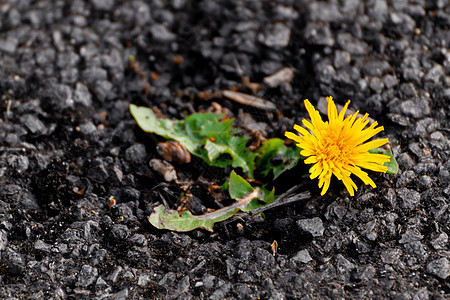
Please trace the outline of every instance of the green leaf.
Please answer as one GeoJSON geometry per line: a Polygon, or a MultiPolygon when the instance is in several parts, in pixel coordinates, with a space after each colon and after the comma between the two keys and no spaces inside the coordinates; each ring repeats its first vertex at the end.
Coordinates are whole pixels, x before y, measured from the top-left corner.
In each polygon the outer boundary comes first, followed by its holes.
{"type": "Polygon", "coordinates": [[[246,144],[249,138],[235,135],[236,131],[232,127],[233,120],[228,120],[220,121],[224,114],[204,113],[198,113],[190,115],[185,120],[156,119],[151,109],[130,104],[130,111],[140,127],[146,132],[154,133],[163,137],[176,140],[186,147],[190,153],[201,158],[209,165],[220,167],[226,167],[230,165],[235,168],[242,168],[243,172],[247,173],[250,178],[253,178],[253,174],[255,154],[251,152],[247,149],[246,144]],[[227,154],[232,158],[228,159],[224,159],[221,154],[227,154]]]}
{"type": "Polygon", "coordinates": [[[259,171],[262,175],[267,176],[272,169],[274,176],[274,180],[284,172],[296,166],[301,158],[304,158],[300,154],[301,149],[297,147],[286,147],[283,140],[278,138],[272,138],[263,142],[263,145],[256,151],[257,157],[255,166],[259,171]],[[282,155],[282,162],[277,165],[273,165],[272,160],[277,155],[282,155]]]}
{"type": "Polygon", "coordinates": [[[205,137],[213,137],[217,139],[224,140],[225,140],[229,137],[231,128],[234,121],[233,119],[223,121],[219,122],[218,120],[212,120],[201,125],[200,130],[201,135],[205,137]]]}
{"type": "Polygon", "coordinates": [[[234,169],[230,175],[229,183],[228,186],[228,190],[231,198],[234,199],[239,199],[252,192],[253,190],[252,186],[243,178],[235,173],[234,169]]]}
{"type": "Polygon", "coordinates": [[[181,232],[190,231],[198,228],[202,228],[212,232],[214,224],[225,220],[231,217],[240,210],[244,210],[255,197],[260,197],[260,188],[254,188],[250,193],[239,199],[231,205],[199,216],[193,215],[188,211],[184,211],[180,214],[175,210],[165,209],[164,205],[160,205],[155,208],[153,213],[148,218],[149,222],[158,229],[164,229],[181,232]]]}
{"type": "Polygon", "coordinates": [[[158,229],[164,229],[183,232],[201,228],[208,230],[212,232],[214,224],[225,220],[231,217],[240,211],[244,212],[248,212],[271,203],[275,200],[274,189],[270,192],[263,187],[261,188],[257,187],[253,188],[246,180],[232,171],[228,183],[228,187],[230,195],[236,202],[228,206],[215,211],[206,213],[202,215],[193,215],[188,211],[179,212],[175,210],[165,209],[164,205],[160,205],[155,208],[153,213],[148,218],[149,222],[158,229]]]}
{"type": "Polygon", "coordinates": [[[390,161],[383,164],[387,167],[387,172],[385,173],[392,174],[396,174],[398,173],[398,169],[399,167],[397,162],[394,157],[393,153],[391,149],[376,148],[368,151],[371,153],[375,153],[382,154],[386,155],[390,157],[390,161]]]}
{"type": "Polygon", "coordinates": [[[259,193],[260,197],[254,198],[252,200],[245,208],[241,209],[244,212],[248,212],[253,210],[267,205],[268,204],[272,203],[275,199],[275,188],[274,188],[270,191],[267,190],[261,187],[261,191],[259,193]]]}
{"type": "Polygon", "coordinates": [[[156,119],[153,112],[150,108],[144,107],[139,107],[133,104],[130,104],[130,111],[133,116],[140,127],[140,128],[146,132],[154,133],[163,137],[173,139],[183,144],[190,153],[195,155],[199,155],[197,148],[199,145],[200,140],[186,134],[184,122],[182,121],[166,119],[156,119]]]}
{"type": "Polygon", "coordinates": [[[225,114],[207,113],[196,113],[192,114],[184,119],[186,135],[196,139],[201,140],[205,138],[206,136],[202,134],[202,127],[206,124],[211,122],[220,120],[225,114]]]}
{"type": "Polygon", "coordinates": [[[239,209],[235,208],[225,211],[221,214],[214,218],[207,218],[200,216],[196,216],[192,215],[189,211],[185,211],[180,214],[175,210],[168,210],[161,204],[155,208],[153,213],[148,217],[149,222],[154,226],[159,229],[165,229],[174,231],[183,232],[190,231],[198,228],[202,228],[212,232],[214,224],[225,220],[229,218],[235,214],[239,209]]]}
{"type": "Polygon", "coordinates": [[[211,162],[212,162],[217,159],[220,155],[221,154],[225,152],[225,151],[229,148],[223,145],[220,145],[210,141],[211,140],[206,140],[205,148],[207,152],[208,158],[211,162]]]}

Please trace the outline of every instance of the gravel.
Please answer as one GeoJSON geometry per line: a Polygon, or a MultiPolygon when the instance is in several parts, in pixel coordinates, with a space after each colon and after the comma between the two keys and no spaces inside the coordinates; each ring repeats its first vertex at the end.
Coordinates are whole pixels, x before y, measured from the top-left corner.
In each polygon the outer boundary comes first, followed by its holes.
{"type": "MultiPolygon", "coordinates": [[[[167,298],[250,299],[353,298],[446,299],[450,298],[449,268],[450,142],[449,138],[450,60],[448,37],[450,14],[445,1],[235,1],[116,1],[112,0],[40,1],[5,1],[0,10],[0,91],[2,114],[0,125],[0,298],[10,299],[148,299],[167,298]],[[176,209],[182,190],[176,182],[167,182],[147,164],[150,159],[160,159],[153,140],[138,128],[128,111],[129,103],[153,107],[170,118],[182,118],[194,111],[205,110],[215,101],[237,117],[240,109],[262,123],[269,137],[280,136],[307,115],[302,100],[308,98],[315,106],[321,97],[330,95],[342,106],[350,98],[351,108],[368,114],[386,129],[380,135],[388,138],[400,168],[397,175],[370,173],[377,186],[376,190],[357,181],[357,196],[350,197],[341,183],[334,181],[326,195],[320,196],[316,181],[311,181],[301,164],[273,182],[278,195],[295,185],[311,194],[310,199],[263,212],[265,217],[245,218],[215,225],[214,234],[200,229],[187,233],[163,232],[151,226],[146,218],[159,203],[176,209]],[[226,89],[235,90],[272,101],[281,110],[275,115],[220,98],[205,99],[201,96],[226,89]],[[274,85],[264,83],[281,69],[289,73],[274,85]]],[[[192,179],[194,195],[186,205],[198,213],[224,205],[212,197],[202,181],[213,178],[221,184],[230,171],[208,167],[194,158],[190,164],[175,167],[179,180],[192,179]]]]}

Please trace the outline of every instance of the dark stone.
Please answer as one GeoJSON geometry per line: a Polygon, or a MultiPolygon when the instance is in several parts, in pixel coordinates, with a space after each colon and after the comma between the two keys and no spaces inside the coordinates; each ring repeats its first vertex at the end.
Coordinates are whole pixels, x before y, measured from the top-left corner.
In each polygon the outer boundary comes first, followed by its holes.
{"type": "MultiPolygon", "coordinates": [[[[305,34],[304,34],[308,42],[308,44],[315,45],[327,46],[331,47],[334,45],[335,41],[332,34],[331,33],[328,23],[308,23],[307,27],[305,29],[305,34]]],[[[347,58],[343,58],[344,60],[347,58]]]]}
{"type": "Polygon", "coordinates": [[[126,225],[118,224],[114,224],[111,229],[111,234],[114,239],[119,240],[126,240],[130,233],[128,228],[126,225]]]}
{"type": "Polygon", "coordinates": [[[359,40],[354,37],[349,33],[339,33],[337,37],[337,42],[340,47],[344,50],[348,52],[352,55],[365,55],[368,51],[368,44],[363,41],[359,40]]]}
{"type": "Polygon", "coordinates": [[[275,265],[275,259],[273,255],[266,250],[265,250],[261,248],[257,248],[255,252],[255,256],[261,268],[264,269],[271,266],[275,265]]]}
{"type": "Polygon", "coordinates": [[[193,215],[201,215],[206,212],[207,208],[206,207],[203,203],[202,200],[195,196],[193,196],[188,199],[188,207],[190,211],[191,211],[193,215]]]}
{"type": "Polygon", "coordinates": [[[46,252],[50,252],[52,246],[49,244],[48,244],[41,240],[37,240],[34,245],[34,249],[46,252]]]}
{"type": "Polygon", "coordinates": [[[331,83],[336,77],[336,72],[332,65],[322,62],[318,64],[317,64],[315,70],[316,68],[316,75],[318,80],[323,83],[331,83]]]}
{"type": "Polygon", "coordinates": [[[323,1],[316,2],[311,2],[308,6],[308,15],[309,19],[313,21],[332,22],[341,22],[344,18],[335,2],[330,3],[323,1]]]}
{"type": "Polygon", "coordinates": [[[408,243],[404,244],[405,252],[407,252],[409,254],[414,255],[422,259],[426,259],[426,258],[428,255],[425,249],[423,244],[419,241],[415,241],[408,243]]]}
{"type": "Polygon", "coordinates": [[[112,281],[110,282],[116,283],[118,281],[120,273],[121,274],[123,270],[123,269],[120,265],[113,270],[107,278],[107,280],[112,281]]]}
{"type": "Polygon", "coordinates": [[[367,281],[371,279],[375,276],[377,272],[375,268],[370,264],[369,264],[354,272],[352,272],[351,276],[351,280],[358,282],[362,282],[367,281]]]}
{"type": "Polygon", "coordinates": [[[115,2],[114,0],[91,0],[91,2],[93,6],[96,10],[105,11],[110,11],[113,9],[115,2]]]}
{"type": "Polygon", "coordinates": [[[408,243],[415,241],[419,241],[423,239],[423,235],[416,231],[408,229],[402,236],[402,237],[399,241],[399,243],[403,244],[408,243]]]}
{"type": "Polygon", "coordinates": [[[378,77],[371,77],[369,81],[369,87],[375,92],[379,94],[382,92],[384,88],[384,84],[382,80],[378,77]]]}
{"type": "MultiPolygon", "coordinates": [[[[382,113],[384,105],[383,106],[382,97],[378,94],[377,94],[370,96],[367,100],[367,104],[368,110],[372,113],[370,114],[374,114],[378,115],[382,113]]],[[[376,89],[381,88],[382,90],[382,86],[375,87],[371,86],[372,89],[376,89]]],[[[382,91],[380,90],[374,90],[378,93],[380,93],[382,91]]],[[[371,83],[372,85],[372,80],[371,83]]]]}
{"type": "Polygon", "coordinates": [[[130,203],[119,203],[113,207],[113,212],[115,216],[122,220],[126,222],[136,220],[136,216],[134,214],[132,208],[128,204],[130,203]]]}
{"type": "Polygon", "coordinates": [[[236,267],[234,265],[234,260],[231,259],[231,258],[227,258],[225,262],[226,266],[226,271],[229,278],[230,278],[234,275],[236,271],[236,267]]]}
{"type": "Polygon", "coordinates": [[[114,99],[116,96],[114,85],[110,82],[106,80],[103,80],[96,82],[94,88],[95,94],[99,100],[103,102],[105,101],[114,99]]]}
{"type": "Polygon", "coordinates": [[[57,66],[62,69],[65,68],[67,68],[69,66],[75,66],[80,62],[80,58],[79,55],[72,51],[65,51],[67,52],[58,53],[57,60],[57,66]]]}
{"type": "Polygon", "coordinates": [[[26,171],[29,167],[29,161],[28,157],[21,155],[9,155],[7,159],[8,163],[17,173],[21,174],[26,171]]]}
{"type": "Polygon", "coordinates": [[[125,159],[128,161],[133,163],[137,165],[144,163],[146,159],[148,154],[147,155],[146,149],[144,145],[139,143],[136,143],[129,147],[125,152],[125,159]]]}
{"type": "Polygon", "coordinates": [[[203,286],[208,290],[213,289],[215,285],[216,277],[214,275],[208,274],[204,274],[202,278],[203,286]]]}
{"type": "Polygon", "coordinates": [[[106,180],[109,176],[106,166],[102,161],[97,160],[92,163],[92,168],[91,166],[88,170],[87,175],[90,179],[100,182],[105,182],[106,180]]]}
{"type": "Polygon", "coordinates": [[[384,263],[389,264],[397,264],[402,254],[402,251],[398,249],[390,249],[382,251],[381,255],[381,259],[384,263]]]}
{"type": "Polygon", "coordinates": [[[398,80],[396,76],[395,75],[387,74],[383,76],[383,79],[382,79],[385,86],[385,87],[389,89],[397,85],[398,84],[398,80]]]}
{"type": "Polygon", "coordinates": [[[392,69],[391,65],[386,61],[384,60],[375,60],[373,61],[369,61],[368,63],[364,64],[362,68],[363,72],[364,75],[372,77],[380,77],[392,69]]]}
{"type": "Polygon", "coordinates": [[[402,96],[404,99],[408,99],[415,100],[418,98],[418,93],[414,84],[412,83],[404,83],[400,85],[401,98],[402,96]]]}
{"type": "Polygon", "coordinates": [[[8,273],[12,275],[21,275],[25,270],[25,260],[22,254],[19,253],[9,247],[7,247],[2,253],[2,259],[6,264],[8,273]]]}
{"type": "Polygon", "coordinates": [[[97,81],[102,81],[107,80],[107,72],[105,69],[98,67],[91,67],[89,68],[84,70],[81,75],[84,82],[91,83],[93,83],[97,81]]]}
{"type": "Polygon", "coordinates": [[[401,207],[407,209],[414,209],[419,205],[420,201],[420,193],[414,190],[406,188],[397,189],[397,195],[400,200],[400,203],[399,201],[401,207]]]}
{"type": "Polygon", "coordinates": [[[186,295],[186,299],[190,299],[188,292],[190,285],[190,280],[189,275],[182,277],[178,283],[176,288],[173,292],[172,295],[177,296],[184,294],[186,295]]]}
{"type": "Polygon", "coordinates": [[[14,55],[16,51],[19,41],[17,38],[10,36],[5,39],[1,39],[0,42],[0,51],[10,55],[14,55]]]}

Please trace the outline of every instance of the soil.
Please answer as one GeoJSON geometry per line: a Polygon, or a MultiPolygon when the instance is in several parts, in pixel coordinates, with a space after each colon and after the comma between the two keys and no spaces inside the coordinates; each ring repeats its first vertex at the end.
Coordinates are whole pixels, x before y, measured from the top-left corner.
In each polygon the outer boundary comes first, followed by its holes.
{"type": "MultiPolygon", "coordinates": [[[[449,104],[450,100],[450,7],[442,0],[246,1],[198,1],[36,0],[4,0],[0,5],[0,297],[6,299],[322,299],[349,298],[448,299],[450,295],[450,249],[448,241],[450,218],[449,104]],[[128,109],[130,103],[151,107],[163,117],[181,119],[194,112],[220,109],[241,121],[244,111],[266,137],[280,137],[307,116],[303,101],[307,97],[314,105],[330,94],[340,106],[351,98],[351,108],[368,114],[386,129],[378,136],[387,137],[400,167],[397,175],[369,173],[378,186],[374,189],[358,181],[358,192],[352,198],[340,181],[333,181],[329,191],[322,197],[316,181],[309,179],[307,167],[301,163],[275,180],[261,177],[280,194],[296,186],[291,198],[308,193],[309,197],[264,211],[264,217],[247,215],[214,225],[214,234],[204,230],[180,233],[155,229],[146,219],[160,203],[176,209],[182,190],[175,182],[167,182],[147,164],[151,158],[161,158],[156,149],[157,137],[151,137],[137,126],[128,109]],[[223,90],[233,90],[271,101],[277,110],[255,108],[221,96],[223,90]],[[280,80],[268,77],[285,68],[280,80]]],[[[189,164],[175,166],[178,176],[192,180],[192,196],[186,205],[196,214],[223,205],[209,190],[211,183],[223,184],[232,169],[209,167],[194,156],[189,164]]]]}

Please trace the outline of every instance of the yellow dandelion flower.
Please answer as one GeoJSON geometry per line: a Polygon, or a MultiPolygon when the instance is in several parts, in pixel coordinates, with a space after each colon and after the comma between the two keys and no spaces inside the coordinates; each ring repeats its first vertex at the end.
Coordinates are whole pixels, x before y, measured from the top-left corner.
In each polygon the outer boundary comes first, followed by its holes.
{"type": "Polygon", "coordinates": [[[383,126],[377,127],[377,122],[372,123],[369,127],[365,128],[369,122],[367,113],[361,118],[357,118],[358,112],[344,118],[345,113],[350,102],[350,99],[338,114],[336,106],[331,96],[326,98],[328,102],[328,121],[324,122],[318,112],[306,98],[304,102],[310,117],[311,121],[305,120],[301,121],[306,128],[294,124],[294,128],[300,135],[289,132],[285,133],[286,137],[295,141],[302,150],[300,154],[306,157],[305,164],[313,164],[309,171],[311,179],[319,178],[319,188],[322,188],[321,195],[325,194],[329,187],[332,174],[342,181],[352,197],[357,187],[349,175],[354,174],[358,177],[367,185],[376,186],[372,179],[360,168],[386,173],[387,167],[383,164],[391,159],[388,155],[371,153],[368,151],[388,143],[387,138],[365,142],[376,134],[384,130],[383,126]]]}

